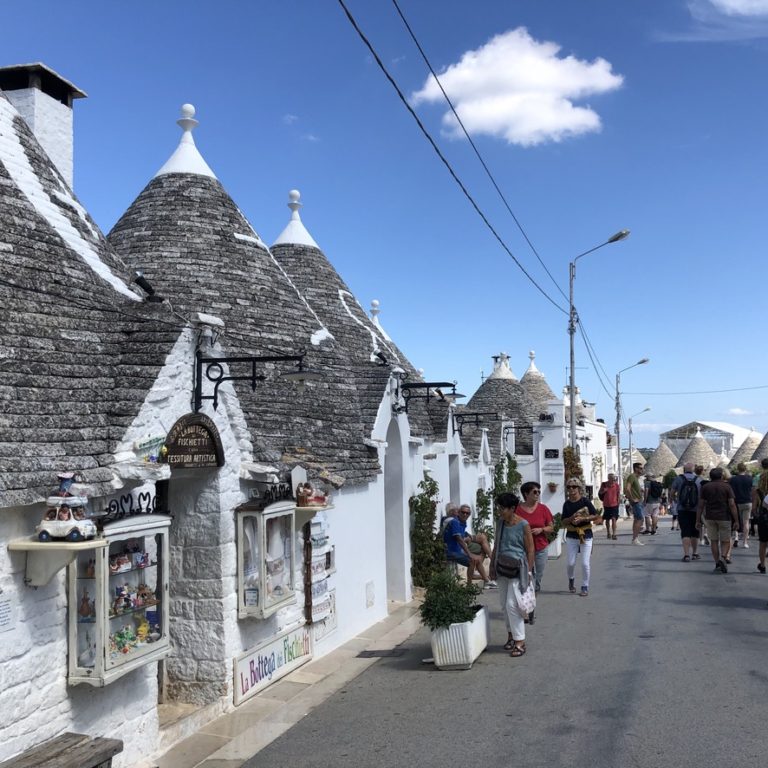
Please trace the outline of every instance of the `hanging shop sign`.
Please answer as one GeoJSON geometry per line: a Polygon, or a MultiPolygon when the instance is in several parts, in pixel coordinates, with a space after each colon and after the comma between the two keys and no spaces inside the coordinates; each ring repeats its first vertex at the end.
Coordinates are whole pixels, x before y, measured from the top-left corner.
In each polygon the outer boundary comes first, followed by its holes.
{"type": "Polygon", "coordinates": [[[200,468],[219,467],[224,465],[224,453],[219,432],[214,422],[206,415],[198,413],[183,416],[174,425],[169,432],[165,442],[165,454],[162,460],[167,463],[173,468],[200,468]]]}
{"type": "Polygon", "coordinates": [[[312,658],[312,647],[309,627],[303,626],[280,635],[234,659],[234,705],[239,705],[277,680],[304,664],[312,658]]]}

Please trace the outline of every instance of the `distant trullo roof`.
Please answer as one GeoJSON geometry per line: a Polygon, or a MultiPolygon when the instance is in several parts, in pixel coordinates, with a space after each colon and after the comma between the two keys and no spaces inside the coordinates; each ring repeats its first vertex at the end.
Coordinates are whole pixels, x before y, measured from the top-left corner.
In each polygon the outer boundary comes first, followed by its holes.
{"type": "MultiPolygon", "coordinates": [[[[494,357],[494,370],[484,381],[466,405],[465,410],[469,412],[487,411],[504,415],[506,422],[514,421],[516,429],[516,452],[520,454],[532,454],[532,424],[538,417],[539,409],[510,368],[508,355],[501,353],[494,357]]],[[[493,459],[497,460],[501,454],[502,421],[487,417],[481,426],[488,429],[488,437],[493,459]]],[[[481,437],[480,428],[469,426],[463,428],[462,443],[472,457],[476,456],[479,450],[481,437]]]]}
{"type": "Polygon", "coordinates": [[[664,476],[669,470],[674,468],[677,462],[677,458],[666,443],[662,440],[657,448],[647,462],[644,468],[646,474],[657,476],[664,476]]]}
{"type": "Polygon", "coordinates": [[[705,469],[717,466],[720,460],[718,456],[706,440],[702,436],[700,432],[697,432],[696,435],[690,442],[676,464],[676,467],[683,467],[686,463],[691,462],[696,465],[702,465],[705,469]]]}
{"type": "Polygon", "coordinates": [[[549,386],[543,373],[539,371],[535,364],[535,353],[532,349],[529,353],[530,363],[528,368],[521,378],[520,382],[523,388],[529,396],[531,400],[535,403],[539,410],[544,411],[547,402],[556,398],[554,393],[549,386]]]}
{"type": "Polygon", "coordinates": [[[755,450],[751,457],[751,461],[761,461],[768,456],[768,433],[766,433],[755,450]]]}
{"type": "Polygon", "coordinates": [[[178,150],[134,201],[109,234],[109,240],[132,268],[143,270],[157,292],[170,299],[177,313],[188,317],[202,311],[222,318],[226,329],[220,341],[224,356],[288,355],[306,351],[306,367],[322,371],[324,381],[311,383],[303,393],[292,388],[267,366],[267,378],[252,392],[249,382],[233,382],[245,418],[250,445],[241,444],[241,450],[253,453],[242,458],[290,467],[300,463],[335,485],[365,483],[379,471],[376,454],[363,443],[366,437],[357,391],[339,345],[202,159],[190,136],[196,124],[193,107],[185,104],[179,124],[184,132],[178,150]]]}
{"type": "Polygon", "coordinates": [[[758,432],[751,430],[749,434],[743,441],[729,461],[728,467],[732,469],[742,462],[746,463],[752,460],[753,455],[760,445],[762,435],[758,432]]]}
{"type": "MultiPolygon", "coordinates": [[[[380,309],[379,302],[374,300],[371,312],[373,318],[369,317],[359,302],[307,230],[300,217],[299,210],[302,205],[299,190],[290,190],[288,206],[292,211],[290,221],[271,248],[273,256],[342,349],[356,386],[367,433],[372,431],[392,368],[398,367],[404,370],[409,381],[418,381],[421,377],[411,363],[384,330],[378,319],[380,309]]],[[[408,416],[412,432],[424,436],[433,435],[432,426],[426,410],[424,400],[414,399],[409,404],[408,416]]],[[[443,413],[441,438],[445,439],[447,403],[435,409],[443,413]]]]}

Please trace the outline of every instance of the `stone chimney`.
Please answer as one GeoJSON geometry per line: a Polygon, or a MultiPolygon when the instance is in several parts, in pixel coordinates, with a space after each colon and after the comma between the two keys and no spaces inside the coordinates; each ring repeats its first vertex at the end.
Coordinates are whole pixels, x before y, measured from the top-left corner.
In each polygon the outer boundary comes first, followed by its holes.
{"type": "Polygon", "coordinates": [[[0,89],[23,118],[70,188],[73,189],[73,105],[74,99],[87,97],[85,93],[42,63],[34,63],[0,68],[0,89]]]}

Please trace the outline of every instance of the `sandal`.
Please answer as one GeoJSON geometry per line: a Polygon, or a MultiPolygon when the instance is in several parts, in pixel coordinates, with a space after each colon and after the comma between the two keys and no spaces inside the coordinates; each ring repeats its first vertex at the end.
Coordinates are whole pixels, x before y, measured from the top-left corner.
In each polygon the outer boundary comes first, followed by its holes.
{"type": "Polygon", "coordinates": [[[514,644],[509,655],[514,658],[518,658],[522,656],[526,653],[526,648],[525,644],[521,645],[514,644]]]}
{"type": "Polygon", "coordinates": [[[697,554],[693,554],[692,557],[693,560],[697,560],[701,559],[701,555],[697,554]]]}
{"type": "Polygon", "coordinates": [[[690,561],[690,557],[687,555],[686,555],[682,558],[682,562],[688,562],[690,561]]]}
{"type": "Polygon", "coordinates": [[[510,651],[514,648],[515,644],[514,640],[513,639],[509,639],[503,646],[504,650],[510,651]]]}

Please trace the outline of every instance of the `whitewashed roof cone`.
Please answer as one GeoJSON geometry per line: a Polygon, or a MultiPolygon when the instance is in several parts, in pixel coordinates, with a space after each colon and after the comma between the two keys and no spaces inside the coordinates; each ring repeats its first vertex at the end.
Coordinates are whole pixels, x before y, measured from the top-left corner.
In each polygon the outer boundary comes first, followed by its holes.
{"type": "Polygon", "coordinates": [[[678,459],[666,443],[662,440],[657,448],[651,456],[645,466],[645,470],[646,474],[662,477],[675,467],[678,459]]]}
{"type": "Polygon", "coordinates": [[[549,386],[543,373],[539,371],[535,364],[535,351],[531,350],[529,354],[530,363],[528,368],[520,380],[523,387],[528,394],[538,407],[543,410],[545,405],[551,400],[556,399],[555,394],[549,386]]]}
{"type": "Polygon", "coordinates": [[[155,176],[177,173],[192,174],[207,176],[216,179],[215,175],[203,158],[195,144],[192,133],[198,122],[194,117],[196,108],[190,104],[184,104],[181,108],[181,117],[177,122],[183,132],[179,145],[171,156],[155,176]]]}
{"type": "Polygon", "coordinates": [[[686,463],[690,462],[696,465],[701,465],[708,469],[717,466],[719,462],[719,458],[710,445],[703,437],[698,429],[696,435],[690,442],[676,464],[676,467],[683,467],[686,463]]]}
{"type": "Polygon", "coordinates": [[[490,379],[506,379],[514,381],[519,381],[512,371],[509,364],[509,356],[505,353],[501,353],[493,357],[494,363],[494,368],[492,372],[487,378],[490,379]]]}
{"type": "Polygon", "coordinates": [[[273,245],[284,244],[309,246],[320,249],[318,245],[311,236],[305,227],[300,217],[299,210],[303,205],[300,201],[300,192],[294,189],[289,191],[289,201],[287,204],[292,212],[290,221],[274,242],[273,245]]]}

